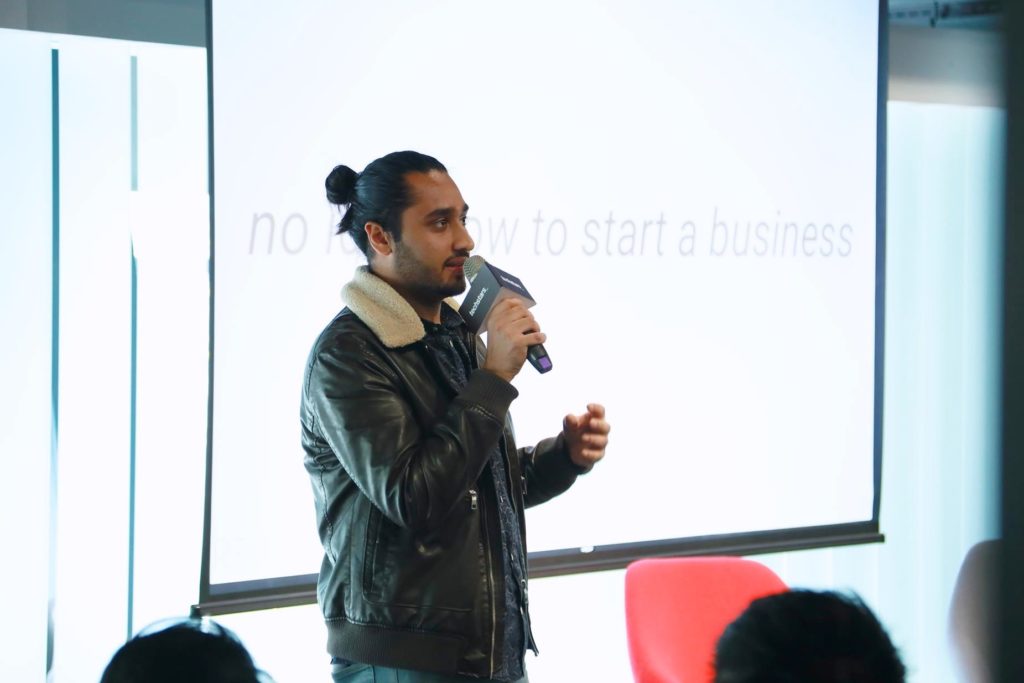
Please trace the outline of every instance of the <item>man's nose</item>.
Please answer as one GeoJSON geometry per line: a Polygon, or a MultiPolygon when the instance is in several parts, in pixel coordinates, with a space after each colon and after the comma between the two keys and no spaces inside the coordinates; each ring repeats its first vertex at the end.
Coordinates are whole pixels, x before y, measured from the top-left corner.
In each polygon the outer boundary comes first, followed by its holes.
{"type": "Polygon", "coordinates": [[[465,223],[460,221],[455,234],[453,247],[455,251],[461,251],[470,252],[475,248],[475,243],[471,236],[465,223]]]}

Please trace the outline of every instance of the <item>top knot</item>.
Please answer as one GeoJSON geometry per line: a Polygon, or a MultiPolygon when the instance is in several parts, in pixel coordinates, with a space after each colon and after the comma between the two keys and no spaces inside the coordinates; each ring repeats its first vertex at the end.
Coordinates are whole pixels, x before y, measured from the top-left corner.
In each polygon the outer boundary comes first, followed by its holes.
{"type": "Polygon", "coordinates": [[[350,204],[353,198],[358,174],[349,167],[342,165],[337,165],[330,173],[325,180],[326,195],[329,202],[336,205],[350,204]]]}

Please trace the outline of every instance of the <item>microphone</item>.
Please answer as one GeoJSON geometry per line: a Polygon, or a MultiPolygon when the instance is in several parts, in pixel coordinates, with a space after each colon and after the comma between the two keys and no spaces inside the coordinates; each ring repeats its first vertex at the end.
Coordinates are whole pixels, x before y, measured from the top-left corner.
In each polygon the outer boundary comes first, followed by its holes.
{"type": "MultiPolygon", "coordinates": [[[[535,301],[518,278],[488,263],[480,256],[474,254],[463,262],[464,275],[471,286],[458,311],[472,331],[477,332],[483,328],[488,314],[499,301],[509,297],[514,297],[524,302],[528,308],[535,305],[535,301]]],[[[551,370],[553,366],[547,351],[541,343],[528,346],[527,358],[536,370],[542,374],[551,370]]]]}

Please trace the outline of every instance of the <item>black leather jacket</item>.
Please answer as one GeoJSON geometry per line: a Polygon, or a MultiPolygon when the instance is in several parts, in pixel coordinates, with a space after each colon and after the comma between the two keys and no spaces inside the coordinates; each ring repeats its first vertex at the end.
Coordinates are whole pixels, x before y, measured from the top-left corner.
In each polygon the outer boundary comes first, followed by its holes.
{"type": "Polygon", "coordinates": [[[524,539],[523,507],[543,502],[568,489],[579,472],[569,459],[562,438],[544,440],[534,448],[516,449],[507,410],[517,393],[513,386],[488,371],[475,369],[461,391],[451,384],[423,344],[424,328],[414,310],[391,288],[363,266],[342,293],[348,306],[320,334],[309,356],[304,379],[301,414],[305,466],[311,478],[320,536],[325,553],[318,580],[318,598],[328,627],[328,652],[333,656],[371,664],[489,678],[501,653],[496,652],[504,611],[500,533],[493,481],[484,471],[495,441],[501,444],[524,539]]]}

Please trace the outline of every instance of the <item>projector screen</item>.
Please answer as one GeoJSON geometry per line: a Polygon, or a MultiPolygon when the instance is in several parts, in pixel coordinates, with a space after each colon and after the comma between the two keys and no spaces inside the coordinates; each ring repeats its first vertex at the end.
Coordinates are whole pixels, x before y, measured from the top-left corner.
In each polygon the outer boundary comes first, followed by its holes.
{"type": "Polygon", "coordinates": [[[300,440],[298,412],[303,365],[316,335],[342,306],[339,291],[364,258],[348,239],[333,234],[340,217],[324,199],[324,178],[336,163],[357,169],[391,151],[414,148],[444,162],[470,206],[469,228],[478,254],[522,279],[533,295],[555,369],[541,376],[527,365],[514,382],[521,393],[511,408],[520,446],[557,433],[564,415],[603,402],[613,429],[606,459],[562,497],[527,512],[531,564],[660,552],[695,539],[767,538],[783,529],[825,544],[844,529],[877,530],[882,313],[880,32],[879,5],[862,1],[749,3],[744,0],[525,2],[508,5],[457,0],[436,3],[212,0],[213,291],[209,500],[203,599],[260,589],[310,584],[322,558],[300,440]]]}

